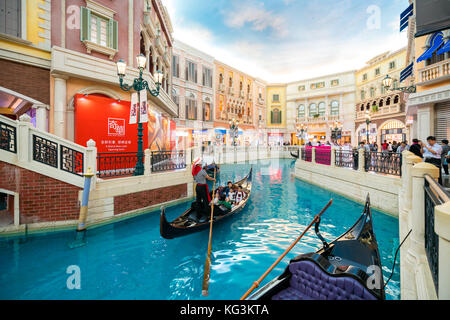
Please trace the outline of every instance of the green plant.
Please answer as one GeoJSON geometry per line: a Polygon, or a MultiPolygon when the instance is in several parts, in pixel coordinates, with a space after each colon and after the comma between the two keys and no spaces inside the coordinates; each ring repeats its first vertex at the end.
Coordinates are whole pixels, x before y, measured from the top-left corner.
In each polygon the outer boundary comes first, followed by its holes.
{"type": "Polygon", "coordinates": [[[374,105],[373,107],[372,105],[372,111],[374,112],[378,112],[379,108],[378,105],[374,105]]]}

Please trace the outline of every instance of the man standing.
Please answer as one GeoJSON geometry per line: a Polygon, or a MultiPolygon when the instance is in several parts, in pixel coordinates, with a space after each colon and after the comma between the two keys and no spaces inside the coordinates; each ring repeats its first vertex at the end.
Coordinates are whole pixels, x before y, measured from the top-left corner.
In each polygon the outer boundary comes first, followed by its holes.
{"type": "Polygon", "coordinates": [[[449,175],[448,164],[446,160],[446,156],[447,156],[449,151],[450,151],[449,141],[447,139],[443,139],[445,140],[442,140],[442,151],[441,158],[444,171],[446,175],[449,175]]]}
{"type": "Polygon", "coordinates": [[[201,217],[208,214],[208,207],[211,201],[211,198],[209,192],[209,188],[207,184],[206,180],[215,181],[215,179],[208,176],[206,171],[207,165],[206,163],[201,170],[194,175],[194,179],[196,183],[196,198],[197,216],[200,220],[201,217]]]}
{"type": "Polygon", "coordinates": [[[416,155],[417,156],[421,158],[423,158],[423,151],[422,144],[418,139],[414,139],[412,140],[413,142],[411,146],[410,145],[409,151],[416,155]]]}
{"type": "Polygon", "coordinates": [[[423,145],[425,162],[430,163],[434,165],[439,168],[439,178],[438,182],[442,185],[441,163],[442,159],[441,161],[442,147],[438,144],[436,142],[436,138],[433,136],[429,136],[427,139],[427,143],[429,144],[423,145]]]}

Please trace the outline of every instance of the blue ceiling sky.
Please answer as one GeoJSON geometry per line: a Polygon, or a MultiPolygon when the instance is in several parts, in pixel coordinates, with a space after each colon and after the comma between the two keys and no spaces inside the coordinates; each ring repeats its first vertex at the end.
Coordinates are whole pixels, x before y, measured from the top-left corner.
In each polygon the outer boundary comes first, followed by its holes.
{"type": "Polygon", "coordinates": [[[169,11],[174,29],[175,38],[197,48],[234,67],[270,82],[288,82],[333,73],[361,68],[371,58],[386,51],[399,49],[407,45],[406,31],[399,32],[399,15],[410,3],[406,0],[236,0],[163,0],[169,11]]]}

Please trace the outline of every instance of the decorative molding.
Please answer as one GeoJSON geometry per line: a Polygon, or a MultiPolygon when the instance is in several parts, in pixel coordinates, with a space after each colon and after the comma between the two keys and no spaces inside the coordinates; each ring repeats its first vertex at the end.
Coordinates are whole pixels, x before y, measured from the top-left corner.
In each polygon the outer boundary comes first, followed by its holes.
{"type": "Polygon", "coordinates": [[[87,49],[87,52],[90,53],[93,51],[96,51],[109,56],[109,60],[110,58],[112,60],[118,51],[119,50],[114,49],[104,46],[98,44],[87,40],[82,41],[85,45],[87,49]]]}
{"type": "Polygon", "coordinates": [[[104,16],[104,17],[109,19],[113,19],[116,13],[115,11],[111,9],[92,0],[85,0],[86,2],[86,7],[94,12],[95,13],[104,16]]]}
{"type": "Polygon", "coordinates": [[[412,94],[409,95],[408,103],[408,107],[421,105],[426,104],[437,103],[446,100],[450,100],[450,85],[432,89],[412,94]]]}

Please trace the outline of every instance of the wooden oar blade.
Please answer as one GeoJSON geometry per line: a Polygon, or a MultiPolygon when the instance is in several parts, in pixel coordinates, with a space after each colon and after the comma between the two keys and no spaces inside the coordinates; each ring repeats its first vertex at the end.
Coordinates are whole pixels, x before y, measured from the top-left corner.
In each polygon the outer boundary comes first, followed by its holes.
{"type": "Polygon", "coordinates": [[[209,292],[209,288],[210,272],[211,261],[210,257],[208,257],[205,262],[204,279],[203,277],[202,295],[204,296],[208,296],[209,292]]]}

